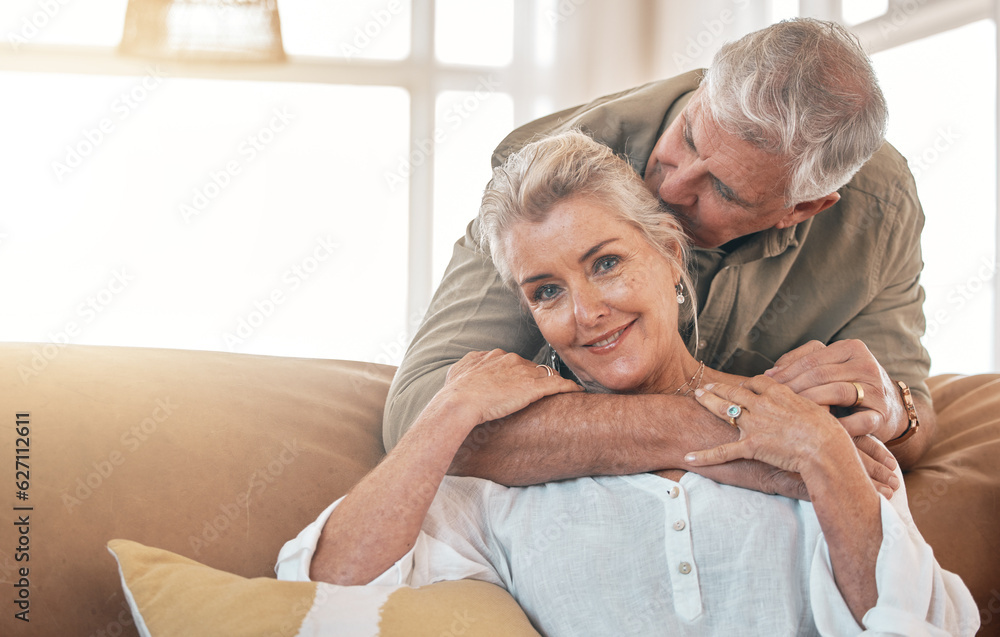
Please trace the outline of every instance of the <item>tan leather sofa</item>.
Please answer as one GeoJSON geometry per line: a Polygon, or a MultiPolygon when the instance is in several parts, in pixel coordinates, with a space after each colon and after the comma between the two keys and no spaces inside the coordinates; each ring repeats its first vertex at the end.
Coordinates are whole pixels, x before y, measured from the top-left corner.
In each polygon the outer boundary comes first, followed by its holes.
{"type": "MultiPolygon", "coordinates": [[[[273,576],[272,566],[280,546],[374,466],[382,455],[381,410],[394,368],[366,363],[170,350],[0,343],[0,417],[4,421],[1,505],[7,512],[0,527],[0,578],[5,586],[0,635],[112,636],[136,634],[113,560],[104,546],[111,538],[125,538],[178,553],[213,567],[248,577],[273,576]],[[14,618],[26,606],[30,623],[14,618]]],[[[1000,635],[1000,375],[935,377],[932,386],[941,425],[932,450],[906,478],[912,512],[943,566],[962,575],[980,606],[983,635],[1000,635]]]]}

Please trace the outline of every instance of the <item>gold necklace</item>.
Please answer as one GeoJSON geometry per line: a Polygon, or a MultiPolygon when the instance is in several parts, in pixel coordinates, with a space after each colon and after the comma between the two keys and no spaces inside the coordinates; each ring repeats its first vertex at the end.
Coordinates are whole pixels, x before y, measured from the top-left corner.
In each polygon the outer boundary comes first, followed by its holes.
{"type": "Polygon", "coordinates": [[[702,382],[705,363],[702,361],[696,371],[689,380],[678,388],[674,393],[674,395],[690,396],[695,390],[699,388],[702,382]],[[683,389],[683,394],[681,393],[683,389]]]}

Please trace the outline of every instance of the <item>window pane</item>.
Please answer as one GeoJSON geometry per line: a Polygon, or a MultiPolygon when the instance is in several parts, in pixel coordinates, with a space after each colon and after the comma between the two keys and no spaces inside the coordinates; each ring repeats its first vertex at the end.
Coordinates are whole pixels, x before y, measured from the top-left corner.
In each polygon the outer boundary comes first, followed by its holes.
{"type": "Polygon", "coordinates": [[[48,44],[102,46],[117,46],[122,36],[127,0],[88,0],[84,1],[58,0],[4,0],[0,6],[0,32],[3,36],[3,45],[12,47],[16,51],[24,44],[48,44]]]}
{"type": "Polygon", "coordinates": [[[466,225],[477,215],[484,188],[492,175],[490,160],[494,149],[513,127],[513,101],[510,96],[488,87],[488,78],[484,78],[482,88],[477,91],[452,91],[440,93],[436,106],[436,127],[438,142],[435,148],[435,166],[433,254],[433,273],[435,284],[440,280],[452,254],[452,248],[456,240],[465,233],[466,225]]]}
{"type": "Polygon", "coordinates": [[[513,56],[513,0],[493,0],[489,2],[469,2],[465,0],[437,0],[435,4],[436,18],[436,54],[439,61],[450,64],[501,66],[511,63],[513,56]]]}
{"type": "Polygon", "coordinates": [[[286,52],[291,55],[331,56],[352,59],[372,59],[397,60],[406,58],[410,54],[411,10],[410,0],[354,0],[350,2],[331,2],[327,0],[280,0],[279,7],[282,23],[282,35],[286,52]]]}
{"type": "Polygon", "coordinates": [[[407,214],[406,188],[390,194],[382,176],[383,157],[406,153],[410,99],[403,89],[200,80],[0,73],[0,82],[20,99],[0,102],[0,117],[20,125],[8,128],[0,173],[18,176],[2,191],[4,216],[0,224],[0,297],[17,300],[18,312],[6,313],[0,327],[0,340],[27,341],[67,340],[79,343],[201,349],[389,362],[380,344],[393,344],[405,328],[407,214]],[[375,120],[379,126],[360,126],[358,122],[375,120]]]}
{"type": "Polygon", "coordinates": [[[993,311],[995,264],[996,172],[995,83],[995,28],[992,21],[982,21],[874,55],[873,60],[890,107],[888,139],[908,160],[915,177],[926,218],[922,241],[925,269],[921,280],[927,294],[924,310],[928,321],[924,342],[932,356],[932,374],[955,372],[971,374],[992,371],[993,311]],[[933,86],[947,86],[945,91],[927,90],[933,86]]]}

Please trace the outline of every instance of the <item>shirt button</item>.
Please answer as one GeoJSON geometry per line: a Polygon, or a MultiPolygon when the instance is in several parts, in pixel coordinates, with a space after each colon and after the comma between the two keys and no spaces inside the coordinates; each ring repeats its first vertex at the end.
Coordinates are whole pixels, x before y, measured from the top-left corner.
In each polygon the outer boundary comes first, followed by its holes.
{"type": "Polygon", "coordinates": [[[691,571],[691,565],[687,562],[681,562],[679,566],[679,572],[682,574],[689,574],[691,571]]]}
{"type": "Polygon", "coordinates": [[[698,349],[701,350],[706,348],[707,346],[707,342],[705,339],[701,339],[698,343],[698,349]]]}
{"type": "Polygon", "coordinates": [[[679,487],[675,486],[674,486],[669,493],[670,497],[674,499],[675,499],[679,496],[680,492],[680,491],[679,487]]]}
{"type": "Polygon", "coordinates": [[[686,525],[684,521],[685,520],[677,520],[673,525],[674,530],[678,531],[682,531],[685,527],[686,525]]]}

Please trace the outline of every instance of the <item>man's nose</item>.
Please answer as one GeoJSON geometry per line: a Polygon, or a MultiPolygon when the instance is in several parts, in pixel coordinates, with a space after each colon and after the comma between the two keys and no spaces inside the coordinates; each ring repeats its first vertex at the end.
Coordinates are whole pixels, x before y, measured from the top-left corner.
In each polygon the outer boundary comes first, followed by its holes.
{"type": "Polygon", "coordinates": [[[696,187],[698,169],[694,161],[688,160],[680,162],[676,166],[666,170],[658,191],[659,198],[669,205],[677,207],[689,207],[695,205],[698,199],[696,187]]]}

